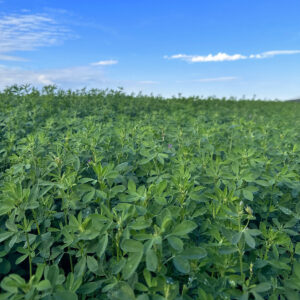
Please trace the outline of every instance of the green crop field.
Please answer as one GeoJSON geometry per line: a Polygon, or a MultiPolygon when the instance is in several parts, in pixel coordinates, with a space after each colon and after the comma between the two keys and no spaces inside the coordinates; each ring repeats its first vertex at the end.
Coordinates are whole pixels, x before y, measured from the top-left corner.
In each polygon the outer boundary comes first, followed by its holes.
{"type": "Polygon", "coordinates": [[[13,86],[0,92],[0,299],[55,300],[82,300],[86,299],[143,300],[283,299],[292,300],[300,299],[300,104],[296,102],[239,101],[220,99],[179,98],[165,99],[149,96],[124,94],[122,90],[112,91],[89,90],[65,91],[49,86],[40,91],[26,87],[13,86]]]}

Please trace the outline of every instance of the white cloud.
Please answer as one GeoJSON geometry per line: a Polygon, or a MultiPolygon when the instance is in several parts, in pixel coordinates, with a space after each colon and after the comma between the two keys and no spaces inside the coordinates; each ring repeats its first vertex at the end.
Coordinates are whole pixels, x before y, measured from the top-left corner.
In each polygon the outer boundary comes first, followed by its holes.
{"type": "Polygon", "coordinates": [[[109,65],[113,65],[118,63],[118,60],[101,60],[103,61],[94,62],[96,63],[91,63],[92,66],[102,66],[109,65]]]}
{"type": "Polygon", "coordinates": [[[229,61],[233,61],[247,59],[251,59],[255,58],[258,59],[272,57],[278,55],[284,55],[299,54],[300,50],[272,50],[274,51],[269,51],[258,54],[252,54],[248,56],[239,54],[235,54],[231,55],[224,53],[220,52],[215,55],[211,54],[209,54],[206,56],[194,55],[178,54],[170,56],[164,56],[164,58],[169,59],[179,59],[190,63],[203,62],[214,62],[229,61]]]}
{"type": "Polygon", "coordinates": [[[57,23],[54,19],[43,14],[24,14],[19,14],[7,15],[0,18],[0,60],[19,60],[21,58],[10,55],[10,53],[20,51],[31,51],[44,46],[49,46],[57,44],[73,35],[69,31],[57,23]]]}
{"type": "Polygon", "coordinates": [[[172,59],[180,59],[189,62],[193,63],[198,62],[208,62],[227,61],[231,61],[243,59],[247,58],[248,57],[239,54],[229,55],[225,53],[219,52],[218,54],[214,55],[210,54],[206,56],[192,55],[179,54],[170,56],[171,57],[165,56],[165,58],[172,59]]]}
{"type": "Polygon", "coordinates": [[[227,77],[223,77],[209,78],[205,78],[194,80],[192,81],[197,82],[219,82],[230,81],[238,79],[236,78],[238,77],[228,76],[227,77]]]}
{"type": "Polygon", "coordinates": [[[48,79],[46,74],[42,74],[38,75],[37,73],[37,79],[38,83],[45,85],[52,85],[55,83],[52,80],[48,79]]]}

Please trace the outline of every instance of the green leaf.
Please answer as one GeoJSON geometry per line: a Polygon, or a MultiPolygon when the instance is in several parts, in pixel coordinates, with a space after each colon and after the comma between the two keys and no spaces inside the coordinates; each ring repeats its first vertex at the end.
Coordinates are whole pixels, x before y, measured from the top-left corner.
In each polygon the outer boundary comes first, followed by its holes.
{"type": "Polygon", "coordinates": [[[85,295],[87,295],[93,293],[102,286],[103,282],[102,280],[98,280],[100,281],[92,282],[88,282],[79,287],[78,293],[85,295]]]}
{"type": "Polygon", "coordinates": [[[108,242],[108,236],[106,233],[100,240],[98,249],[97,250],[97,255],[100,259],[101,257],[104,253],[106,249],[108,242]]]}
{"type": "Polygon", "coordinates": [[[164,180],[160,182],[157,187],[157,191],[158,195],[161,195],[163,193],[167,186],[167,182],[168,181],[164,180]]]}
{"type": "Polygon", "coordinates": [[[94,181],[94,179],[92,178],[82,178],[77,182],[84,184],[88,182],[94,181]]]}
{"type": "Polygon", "coordinates": [[[163,154],[158,154],[157,157],[158,162],[163,165],[164,165],[164,156],[161,155],[163,154]]]}
{"type": "Polygon", "coordinates": [[[2,202],[0,204],[0,216],[5,215],[6,215],[14,208],[14,204],[9,202],[8,203],[2,202]]]}
{"type": "Polygon", "coordinates": [[[111,266],[111,270],[112,274],[117,274],[122,270],[126,263],[126,262],[125,258],[120,258],[122,259],[118,262],[114,260],[113,261],[111,266]]]}
{"type": "Polygon", "coordinates": [[[136,300],[134,293],[132,289],[127,283],[122,282],[118,284],[111,294],[111,295],[110,299],[115,300],[136,300]]]}
{"type": "Polygon", "coordinates": [[[53,287],[54,285],[55,287],[59,274],[59,270],[57,265],[52,265],[50,266],[45,268],[44,273],[45,279],[48,279],[53,287]]]}
{"type": "Polygon", "coordinates": [[[266,187],[270,186],[270,185],[267,181],[261,180],[256,180],[255,182],[259,185],[266,187]]]}
{"type": "Polygon", "coordinates": [[[166,300],[166,298],[158,294],[154,295],[153,294],[152,300],[166,300]]]}
{"type": "Polygon", "coordinates": [[[105,191],[99,190],[95,190],[96,194],[100,199],[105,199],[103,200],[107,199],[107,193],[103,192],[105,191]]]}
{"type": "MultiPolygon", "coordinates": [[[[18,292],[18,288],[16,283],[12,279],[10,276],[6,276],[8,277],[4,277],[4,278],[1,282],[1,286],[2,290],[6,291],[10,293],[14,293],[13,294],[18,292]]],[[[3,299],[7,299],[9,298],[5,298],[3,299]]]]}
{"type": "Polygon", "coordinates": [[[129,224],[129,227],[135,230],[141,230],[149,227],[151,224],[152,223],[151,220],[136,220],[129,224]]]}
{"type": "Polygon", "coordinates": [[[69,225],[73,227],[75,228],[73,229],[78,229],[76,228],[80,227],[80,224],[74,215],[70,215],[69,218],[69,225]]]}
{"type": "Polygon", "coordinates": [[[36,201],[32,201],[28,203],[27,204],[25,209],[27,210],[30,209],[34,209],[38,208],[40,204],[38,204],[40,203],[36,201]]]}
{"type": "Polygon", "coordinates": [[[140,195],[136,193],[132,193],[134,194],[124,195],[126,196],[122,197],[122,201],[125,202],[135,202],[139,200],[140,199],[140,195]]]}
{"type": "Polygon", "coordinates": [[[148,271],[150,270],[144,269],[143,271],[143,275],[146,283],[148,287],[151,287],[152,285],[152,277],[150,272],[148,271]]]}
{"type": "Polygon", "coordinates": [[[255,248],[255,241],[253,237],[249,234],[248,230],[245,230],[244,233],[245,240],[249,247],[254,248],[255,248]]]}
{"type": "Polygon", "coordinates": [[[136,192],[137,192],[138,195],[143,196],[145,194],[146,190],[144,185],[140,186],[139,187],[136,192]]]}
{"type": "Polygon", "coordinates": [[[126,239],[122,241],[121,245],[121,249],[126,252],[142,252],[143,250],[143,244],[141,242],[134,240],[130,239],[126,239]]]}
{"type": "Polygon", "coordinates": [[[252,201],[253,201],[253,193],[251,191],[244,189],[243,190],[243,195],[247,200],[252,201]]]}
{"type": "MultiPolygon", "coordinates": [[[[289,300],[298,300],[300,299],[298,291],[288,290],[286,290],[285,293],[286,298],[289,300]]],[[[274,300],[278,300],[276,299],[274,298],[274,300]]]]}
{"type": "Polygon", "coordinates": [[[252,291],[252,295],[254,296],[255,300],[264,300],[264,299],[261,295],[254,291],[252,291]]]}
{"type": "Polygon", "coordinates": [[[158,259],[156,254],[154,250],[150,249],[149,249],[146,254],[146,266],[149,271],[155,272],[157,268],[158,264],[158,259]]]}
{"type": "Polygon", "coordinates": [[[235,175],[237,175],[239,172],[239,164],[237,162],[233,162],[232,165],[232,169],[235,175]]]}
{"type": "Polygon", "coordinates": [[[293,267],[293,271],[296,276],[297,276],[298,280],[300,280],[300,263],[296,261],[295,260],[293,267]]]}
{"type": "MultiPolygon", "coordinates": [[[[294,289],[298,290],[298,294],[299,294],[300,288],[300,283],[299,278],[295,276],[291,276],[290,278],[285,280],[284,283],[285,288],[288,289],[294,289]]],[[[294,300],[293,298],[292,300],[294,300]]],[[[298,298],[297,300],[299,300],[298,298]]]]}
{"type": "Polygon", "coordinates": [[[77,278],[83,276],[86,268],[86,257],[82,257],[75,266],[74,269],[74,276],[75,274],[77,278]]]}
{"type": "Polygon", "coordinates": [[[184,274],[186,274],[190,272],[190,264],[188,260],[180,256],[177,256],[173,258],[173,263],[176,269],[180,272],[184,274]]]}
{"type": "Polygon", "coordinates": [[[14,235],[14,232],[4,232],[0,234],[0,242],[2,242],[7,239],[13,235],[14,235]]]}
{"type": "Polygon", "coordinates": [[[1,257],[0,259],[0,274],[4,274],[4,275],[9,273],[11,269],[11,264],[9,260],[8,260],[4,258],[1,262],[1,257]]]}
{"type": "Polygon", "coordinates": [[[244,190],[247,190],[253,193],[260,191],[259,190],[259,188],[258,187],[253,185],[251,185],[247,186],[244,190]]]}
{"type": "Polygon", "coordinates": [[[134,253],[129,253],[129,255],[126,263],[122,271],[123,276],[124,280],[126,280],[130,278],[137,268],[142,258],[143,254],[143,252],[136,252],[134,253]]]}
{"type": "Polygon", "coordinates": [[[197,229],[197,224],[192,221],[186,220],[181,223],[177,225],[176,225],[171,234],[176,236],[180,236],[185,235],[189,233],[195,229],[196,227],[197,229]]]}
{"type": "Polygon", "coordinates": [[[118,186],[114,186],[111,190],[111,194],[115,196],[116,195],[125,191],[126,190],[125,186],[121,185],[116,185],[118,186]]]}
{"type": "Polygon", "coordinates": [[[146,164],[152,160],[154,160],[152,159],[156,156],[154,155],[152,155],[146,158],[141,159],[139,162],[140,165],[142,165],[146,164]]]}
{"type": "Polygon", "coordinates": [[[11,278],[13,282],[18,285],[21,286],[26,284],[25,280],[20,276],[17,274],[12,274],[8,277],[10,277],[10,280],[11,278]]]}
{"type": "Polygon", "coordinates": [[[276,245],[274,243],[272,246],[272,251],[274,258],[278,260],[279,258],[279,253],[276,245]]]}
{"type": "Polygon", "coordinates": [[[17,241],[18,239],[18,234],[15,234],[11,239],[9,242],[9,245],[8,243],[9,248],[13,248],[13,247],[17,241]]]}
{"type": "Polygon", "coordinates": [[[261,231],[257,229],[247,229],[247,232],[252,236],[257,236],[261,234],[261,231]]]}
{"type": "Polygon", "coordinates": [[[240,300],[248,300],[249,298],[249,293],[248,292],[244,292],[239,299],[240,300]]]}
{"type": "Polygon", "coordinates": [[[148,290],[147,286],[139,282],[137,282],[136,284],[135,282],[134,289],[140,292],[147,292],[148,290]]]}
{"type": "Polygon", "coordinates": [[[273,268],[285,270],[290,271],[291,269],[290,265],[289,265],[286,263],[282,261],[278,260],[268,260],[268,262],[273,268]]]}
{"type": "Polygon", "coordinates": [[[53,300],[78,300],[78,295],[77,297],[76,293],[69,291],[58,291],[53,294],[53,300]]]}
{"type": "Polygon", "coordinates": [[[16,266],[17,265],[24,261],[24,260],[30,255],[26,254],[21,256],[16,260],[15,264],[16,262],[16,266]]]}
{"type": "Polygon", "coordinates": [[[87,266],[90,271],[94,273],[98,270],[98,263],[96,259],[92,256],[87,256],[87,266]]]}
{"type": "Polygon", "coordinates": [[[238,248],[233,246],[222,246],[219,251],[221,255],[222,254],[225,255],[234,253],[238,251],[238,248]]]}
{"type": "Polygon", "coordinates": [[[172,248],[180,252],[183,250],[183,243],[181,239],[175,236],[170,236],[167,238],[168,242],[172,248]]]}
{"type": "Polygon", "coordinates": [[[187,249],[186,249],[179,255],[182,257],[186,259],[191,259],[189,260],[197,259],[201,259],[207,256],[207,252],[204,248],[198,247],[192,247],[187,249]]]}
{"type": "Polygon", "coordinates": [[[162,206],[167,205],[167,200],[164,198],[166,197],[154,196],[154,200],[157,204],[162,205],[162,206]]]}
{"type": "Polygon", "coordinates": [[[128,182],[128,190],[130,194],[132,194],[136,192],[136,185],[135,183],[131,178],[128,182]]]}
{"type": "Polygon", "coordinates": [[[242,236],[242,232],[238,232],[236,233],[232,236],[232,240],[231,241],[233,245],[236,245],[240,240],[242,236]]]}
{"type": "Polygon", "coordinates": [[[35,280],[39,281],[42,277],[43,276],[43,272],[45,267],[45,264],[37,264],[37,268],[35,274],[35,280]]]}
{"type": "Polygon", "coordinates": [[[150,300],[149,296],[146,294],[142,294],[140,295],[135,299],[140,300],[150,300]]]}
{"type": "Polygon", "coordinates": [[[300,255],[300,242],[298,242],[295,247],[295,254],[300,255]]]}
{"type": "Polygon", "coordinates": [[[51,288],[51,284],[49,280],[45,279],[45,280],[40,281],[37,286],[37,290],[39,291],[43,291],[51,288]]]}
{"type": "Polygon", "coordinates": [[[284,214],[288,215],[292,215],[293,213],[291,210],[285,207],[279,206],[279,208],[284,214]]]}
{"type": "Polygon", "coordinates": [[[113,291],[113,290],[118,284],[119,283],[115,281],[112,283],[110,283],[103,287],[101,291],[103,293],[105,293],[109,291],[113,291]]]}
{"type": "Polygon", "coordinates": [[[94,188],[93,190],[85,194],[85,195],[82,200],[84,202],[82,203],[87,203],[89,202],[94,198],[96,191],[94,188]]]}
{"type": "Polygon", "coordinates": [[[251,292],[254,291],[260,293],[266,292],[266,291],[270,290],[272,286],[271,283],[267,282],[263,282],[265,283],[261,283],[257,285],[253,288],[252,287],[251,292]]]}
{"type": "Polygon", "coordinates": [[[78,156],[74,156],[74,161],[73,162],[75,170],[78,171],[80,167],[80,160],[78,156]]]}
{"type": "Polygon", "coordinates": [[[124,162],[120,164],[115,167],[115,171],[119,172],[123,172],[127,170],[128,166],[128,162],[124,162]]]}
{"type": "Polygon", "coordinates": [[[165,216],[162,221],[160,226],[161,228],[161,233],[167,232],[165,231],[168,229],[172,223],[172,218],[169,216],[165,216]]]}

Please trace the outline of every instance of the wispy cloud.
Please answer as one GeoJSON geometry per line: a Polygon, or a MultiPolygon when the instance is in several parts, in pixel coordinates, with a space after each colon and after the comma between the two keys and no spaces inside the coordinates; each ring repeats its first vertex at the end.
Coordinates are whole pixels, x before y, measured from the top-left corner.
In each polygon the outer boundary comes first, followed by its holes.
{"type": "Polygon", "coordinates": [[[205,62],[215,62],[230,61],[234,61],[248,59],[258,59],[267,58],[279,55],[286,55],[299,54],[300,50],[272,50],[274,51],[269,51],[257,54],[246,55],[238,54],[228,55],[230,54],[220,52],[215,55],[211,54],[209,54],[205,56],[198,55],[194,55],[178,54],[170,56],[164,56],[165,59],[177,59],[185,61],[190,63],[205,62]]]}
{"type": "Polygon", "coordinates": [[[205,78],[193,80],[193,82],[220,82],[236,80],[238,78],[233,76],[228,76],[226,77],[221,77],[209,78],[205,78]]]}
{"type": "Polygon", "coordinates": [[[118,60],[101,60],[103,61],[100,61],[96,62],[90,64],[93,66],[100,66],[113,65],[118,63],[118,60]]]}
{"type": "Polygon", "coordinates": [[[148,80],[145,80],[137,82],[140,84],[149,85],[157,84],[160,82],[156,81],[148,80]]]}
{"type": "Polygon", "coordinates": [[[67,68],[50,69],[38,70],[29,70],[21,68],[16,68],[0,65],[0,89],[10,85],[17,84],[23,84],[27,83],[31,84],[35,86],[42,86],[51,84],[55,84],[61,87],[68,88],[75,88],[87,86],[98,86],[106,84],[108,80],[101,69],[90,66],[79,66],[67,68]]]}
{"type": "Polygon", "coordinates": [[[0,17],[0,60],[20,60],[20,58],[12,56],[11,53],[19,51],[31,51],[41,47],[55,45],[72,36],[71,32],[59,24],[52,18],[44,14],[36,14],[25,13],[19,14],[7,15],[0,17]]]}
{"type": "Polygon", "coordinates": [[[26,61],[26,60],[20,57],[15,56],[5,55],[1,54],[1,51],[0,53],[0,60],[7,61],[26,61]]]}
{"type": "Polygon", "coordinates": [[[248,57],[251,58],[255,58],[259,59],[263,58],[267,58],[279,55],[287,55],[300,54],[300,50],[275,50],[273,51],[269,51],[258,54],[252,54],[248,57]]]}
{"type": "Polygon", "coordinates": [[[89,65],[77,66],[66,68],[46,69],[30,70],[23,68],[0,65],[0,89],[16,84],[20,85],[23,84],[30,84],[37,87],[41,87],[54,84],[61,88],[67,89],[69,88],[76,89],[85,87],[90,88],[117,88],[121,86],[125,88],[129,92],[133,91],[138,92],[142,90],[152,89],[154,84],[159,84],[159,82],[150,80],[139,81],[137,80],[111,79],[106,76],[105,69],[89,65]]]}

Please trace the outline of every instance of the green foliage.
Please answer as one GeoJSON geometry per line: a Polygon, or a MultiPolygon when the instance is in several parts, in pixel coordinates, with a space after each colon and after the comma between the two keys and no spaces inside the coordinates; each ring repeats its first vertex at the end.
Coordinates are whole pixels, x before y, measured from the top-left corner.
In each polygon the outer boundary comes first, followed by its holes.
{"type": "Polygon", "coordinates": [[[300,110],[299,103],[291,103],[185,98],[164,99],[139,95],[126,95],[121,91],[105,91],[95,90],[65,91],[49,86],[40,91],[33,88],[13,86],[0,92],[0,300],[120,299],[124,300],[257,299],[299,299],[300,283],[300,110]]]}

